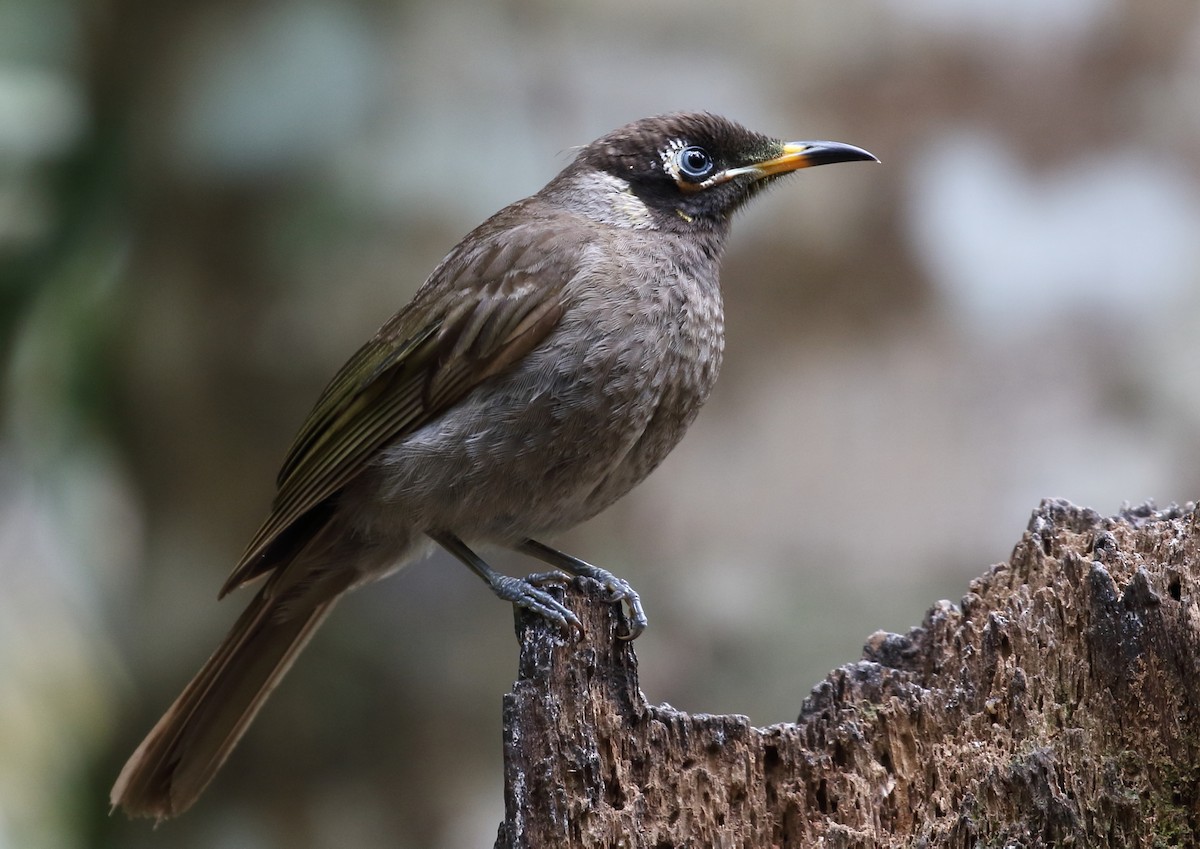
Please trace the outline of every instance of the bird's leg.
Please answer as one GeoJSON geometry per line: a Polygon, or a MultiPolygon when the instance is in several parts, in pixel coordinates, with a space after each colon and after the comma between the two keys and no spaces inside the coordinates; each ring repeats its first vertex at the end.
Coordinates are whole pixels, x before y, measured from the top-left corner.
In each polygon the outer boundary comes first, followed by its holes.
{"type": "MultiPolygon", "coordinates": [[[[516,549],[548,564],[577,576],[598,580],[609,593],[609,601],[622,602],[629,608],[629,633],[621,635],[621,639],[632,640],[639,636],[647,627],[648,621],[638,594],[629,583],[604,569],[531,539],[526,539],[516,545],[516,549]]],[[[535,583],[548,576],[535,575],[526,579],[535,583]]]]}
{"type": "Polygon", "coordinates": [[[510,577],[496,572],[455,534],[445,531],[429,532],[430,537],[467,566],[488,584],[498,597],[542,616],[560,627],[582,633],[582,624],[576,615],[550,594],[529,580],[510,577]]]}

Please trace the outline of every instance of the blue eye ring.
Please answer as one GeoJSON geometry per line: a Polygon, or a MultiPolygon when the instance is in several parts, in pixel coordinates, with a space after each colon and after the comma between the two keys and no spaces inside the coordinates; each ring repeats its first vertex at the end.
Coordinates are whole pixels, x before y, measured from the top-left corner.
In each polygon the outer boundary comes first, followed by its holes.
{"type": "Polygon", "coordinates": [[[692,145],[680,149],[676,157],[676,162],[679,176],[691,182],[701,182],[710,176],[715,169],[715,162],[707,150],[699,146],[692,145]]]}

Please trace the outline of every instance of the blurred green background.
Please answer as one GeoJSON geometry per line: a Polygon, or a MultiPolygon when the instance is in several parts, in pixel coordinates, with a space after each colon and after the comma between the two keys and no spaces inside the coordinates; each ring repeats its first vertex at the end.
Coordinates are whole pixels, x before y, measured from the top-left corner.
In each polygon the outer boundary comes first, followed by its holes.
{"type": "MultiPolygon", "coordinates": [[[[684,109],[712,109],[776,136],[850,141],[877,153],[884,165],[814,169],[769,195],[738,220],[724,270],[729,338],[723,380],[684,444],[643,487],[560,544],[626,577],[642,591],[652,626],[637,644],[647,698],[691,711],[747,713],[758,725],[790,720],[827,669],[854,660],[874,629],[904,630],[1007,554],[1040,497],[1059,495],[1110,513],[1125,499],[1189,500],[1200,485],[1200,6],[1190,1],[745,0],[471,3],[466,0],[195,0],[0,0],[0,354],[4,373],[0,450],[0,849],[99,847],[490,847],[502,816],[499,705],[516,669],[510,611],[459,564],[437,556],[343,602],[195,810],[157,829],[107,814],[107,791],[123,760],[231,624],[246,596],[217,604],[214,594],[269,504],[276,467],[320,387],[471,227],[504,204],[534,191],[569,161],[571,148],[641,115],[684,109]]],[[[523,574],[531,564],[497,555],[496,565],[523,574]]]]}

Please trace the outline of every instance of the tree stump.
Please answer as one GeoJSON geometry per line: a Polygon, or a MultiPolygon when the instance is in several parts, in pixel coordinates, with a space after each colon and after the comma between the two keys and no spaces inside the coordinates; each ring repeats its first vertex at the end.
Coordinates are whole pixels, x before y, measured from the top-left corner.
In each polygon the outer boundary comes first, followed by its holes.
{"type": "Polygon", "coordinates": [[[633,645],[619,640],[620,614],[595,585],[569,588],[568,597],[586,627],[586,637],[574,642],[536,616],[519,616],[520,676],[504,702],[506,820],[499,829],[497,849],[616,847],[964,847],[1101,846],[1160,847],[1197,845],[1200,819],[1200,540],[1194,508],[1138,506],[1110,519],[1062,501],[1044,501],[1009,560],[973,582],[958,606],[941,600],[907,636],[880,632],[868,638],[862,660],[839,668],[813,689],[796,722],[755,729],[744,716],[691,715],[649,703],[639,689],[633,645]]]}

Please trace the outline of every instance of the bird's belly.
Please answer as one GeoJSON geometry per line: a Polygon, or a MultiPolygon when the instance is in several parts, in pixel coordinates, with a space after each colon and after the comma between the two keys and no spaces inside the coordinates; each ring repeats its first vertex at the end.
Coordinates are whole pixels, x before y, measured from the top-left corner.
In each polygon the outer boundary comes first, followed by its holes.
{"type": "Polygon", "coordinates": [[[511,372],[482,383],[444,415],[385,450],[355,487],[356,523],[370,536],[388,535],[389,529],[450,530],[467,540],[503,543],[567,528],[600,512],[647,476],[678,443],[708,394],[720,364],[722,343],[720,317],[694,316],[698,331],[676,325],[664,335],[659,326],[611,344],[606,330],[588,344],[556,342],[536,351],[511,372]]]}

